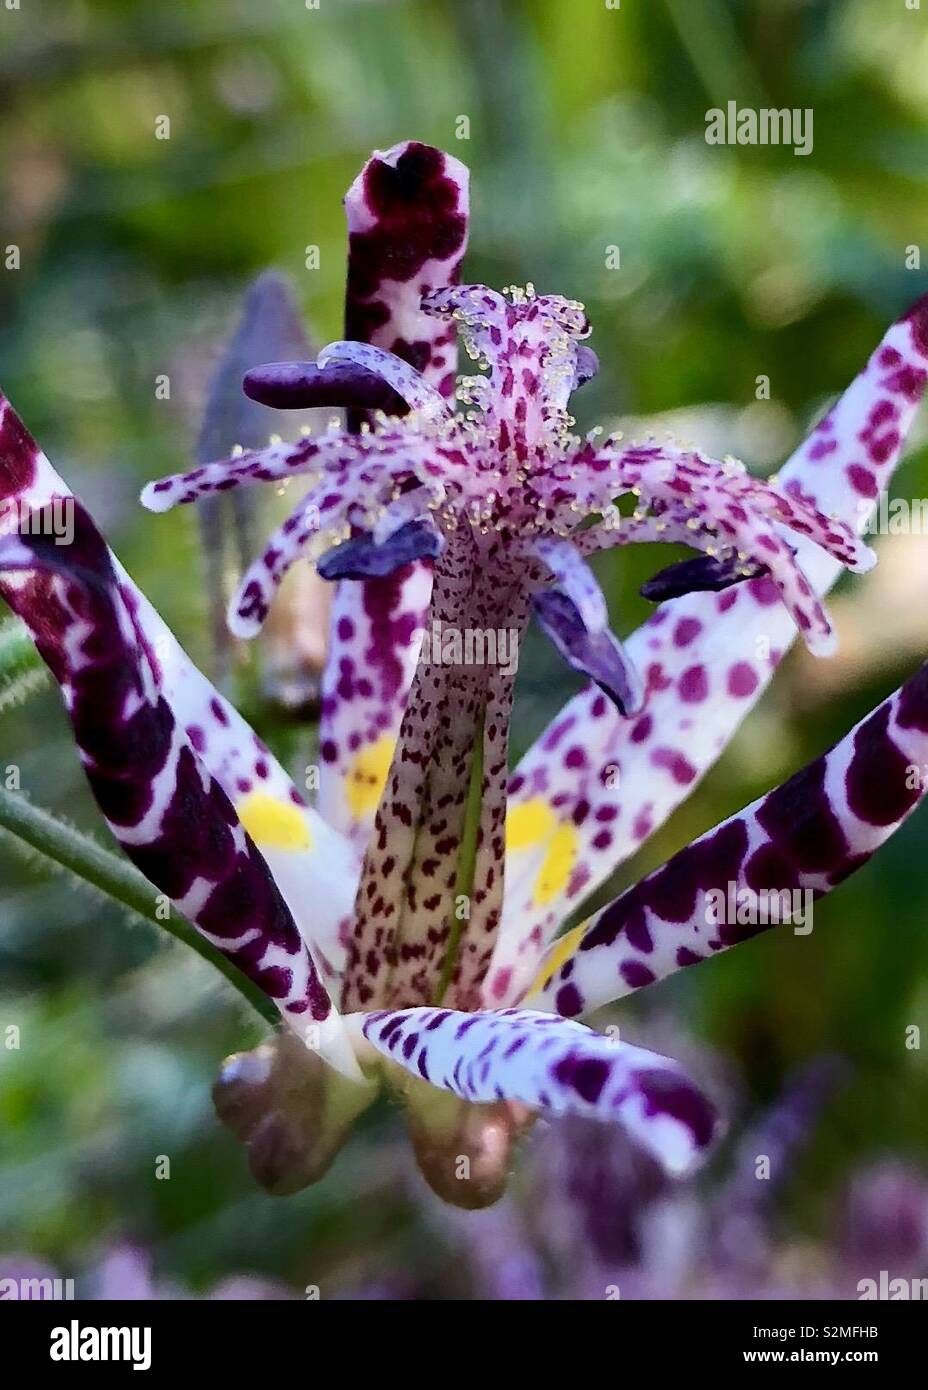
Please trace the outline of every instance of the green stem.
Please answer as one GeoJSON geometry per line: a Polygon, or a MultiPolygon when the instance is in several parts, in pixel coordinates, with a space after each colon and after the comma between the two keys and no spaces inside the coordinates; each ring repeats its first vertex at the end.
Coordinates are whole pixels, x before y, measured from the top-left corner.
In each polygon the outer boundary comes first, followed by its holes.
{"type": "Polygon", "coordinates": [[[266,996],[171,907],[169,918],[158,916],[159,904],[165,900],[132,865],[74,827],[59,821],[47,811],[32,804],[23,792],[12,793],[0,787],[0,827],[54,863],[76,875],[144,919],[165,930],[195,952],[222,974],[233,987],[271,1024],[280,1023],[277,1010],[266,996]]]}

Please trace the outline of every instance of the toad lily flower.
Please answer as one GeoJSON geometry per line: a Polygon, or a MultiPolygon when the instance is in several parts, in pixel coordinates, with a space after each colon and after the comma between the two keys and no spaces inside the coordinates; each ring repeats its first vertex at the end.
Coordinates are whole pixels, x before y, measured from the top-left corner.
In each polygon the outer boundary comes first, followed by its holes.
{"type": "MultiPolygon", "coordinates": [[[[229,615],[240,636],[257,632],[286,569],[304,553],[336,584],[320,727],[321,783],[317,808],[308,807],[276,760],[190,662],[77,504],[74,545],[57,547],[30,525],[0,542],[3,591],[59,680],[91,787],[115,836],[155,886],[278,1005],[286,1027],[277,1040],[228,1061],[215,1093],[221,1117],[248,1142],[253,1170],[272,1191],[292,1190],[324,1172],[353,1119],[384,1081],[407,1103],[411,1135],[425,1176],[449,1200],[477,1206],[500,1193],[513,1134],[537,1113],[573,1112],[616,1122],[674,1173],[685,1173],[709,1147],[717,1124],[712,1106],[674,1062],[591,1030],[577,1016],[728,947],[759,929],[713,919],[705,904],[712,889],[827,891],[864,861],[906,817],[922,793],[905,769],[928,762],[928,674],[922,671],[824,757],[683,852],[560,940],[560,923],[670,813],[725,746],[798,630],[813,652],[828,652],[833,636],[820,599],[843,567],[864,571],[874,558],[856,532],[891,475],[928,375],[928,305],[924,300],[891,328],[865,369],[771,485],[689,447],[574,434],[569,398],[597,369],[581,305],[557,296],[458,284],[467,231],[467,170],[448,155],[413,142],[372,157],[350,190],[346,335],[311,362],[257,365],[244,379],[247,394],[272,406],[346,408],[349,427],[245,452],[148,485],[142,499],[154,511],[258,481],[309,483],[297,506],[246,575],[229,615]],[[509,776],[507,743],[518,640],[532,611],[567,663],[592,679],[509,776]],[[598,549],[660,539],[687,544],[702,554],[662,571],[647,587],[663,604],[624,647],[609,630],[605,601],[585,560],[598,549]],[[457,335],[480,370],[459,380],[454,369],[457,335]]],[[[68,490],[6,404],[0,422],[1,493],[23,508],[40,508],[68,490]]]]}

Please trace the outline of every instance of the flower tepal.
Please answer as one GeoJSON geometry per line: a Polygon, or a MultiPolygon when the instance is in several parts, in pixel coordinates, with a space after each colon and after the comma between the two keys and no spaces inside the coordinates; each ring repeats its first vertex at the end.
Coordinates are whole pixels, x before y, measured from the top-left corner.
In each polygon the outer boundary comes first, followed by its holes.
{"type": "Polygon", "coordinates": [[[546,1013],[515,1009],[469,1015],[448,1010],[424,1008],[346,1018],[349,1026],[358,1022],[364,1037],[382,1055],[418,1072],[424,1079],[473,1103],[490,1103],[506,1098],[554,1113],[570,1112],[619,1121],[638,1142],[658,1155],[669,1172],[681,1174],[693,1166],[712,1141],[718,1125],[713,1107],[672,1061],[546,1013]]]}
{"type": "MultiPolygon", "coordinates": [[[[840,565],[863,571],[874,558],[852,530],[852,502],[885,485],[926,377],[923,309],[894,325],[869,366],[777,484],[757,481],[734,459],[716,460],[689,446],[577,434],[570,397],[598,369],[582,305],[556,295],[457,284],[467,231],[467,172],[451,157],[411,141],[370,158],[348,194],[349,268],[345,335],[310,362],[256,365],[245,380],[249,395],[281,407],[333,405],[349,411],[347,427],[243,452],[151,485],[144,498],[154,510],[260,481],[306,491],[246,576],[229,616],[243,636],[258,631],[286,568],[305,551],[337,586],[320,739],[328,786],[313,812],[239,717],[192,667],[79,511],[81,547],[64,557],[26,536],[2,542],[0,586],[30,624],[62,686],[83,759],[114,834],[160,888],[277,1000],[294,1031],[227,1062],[214,1093],[220,1116],[247,1145],[253,1172],[269,1191],[292,1191],[322,1174],[375,1087],[353,1085],[331,1067],[387,1086],[403,1104],[422,1173],[447,1200],[477,1207],[501,1193],[512,1143],[537,1112],[581,1114],[615,1122],[675,1173],[687,1172],[715,1136],[713,1108],[672,1061],[599,1035],[573,1019],[751,935],[705,915],[701,898],[726,886],[828,892],[895,830],[922,795],[905,786],[904,764],[927,757],[924,673],[820,761],[701,840],[552,947],[569,907],[666,813],[698,775],[723,747],[760,680],[743,659],[755,607],[784,647],[797,630],[814,651],[826,652],[833,638],[820,598],[840,565]],[[569,704],[509,788],[514,802],[506,841],[508,734],[519,640],[532,611],[566,662],[599,685],[569,704]],[[604,547],[662,540],[685,543],[699,555],[658,575],[649,591],[671,601],[625,646],[616,639],[588,557],[604,547]],[[621,748],[621,790],[590,784],[621,748]],[[453,368],[458,335],[475,367],[458,381],[453,368]],[[107,701],[86,698],[103,672],[114,672],[107,701]],[[883,470],[863,477],[862,444],[883,470]],[[464,1154],[475,1178],[462,1186],[455,1167],[464,1154]]],[[[8,412],[0,414],[0,475],[33,507],[66,490],[8,412]]]]}
{"type": "MultiPolygon", "coordinates": [[[[144,501],[157,509],[250,482],[308,477],[310,489],[246,576],[232,610],[233,627],[243,635],[256,631],[289,564],[309,547],[330,576],[385,574],[419,556],[433,560],[433,591],[427,621],[454,633],[521,633],[533,604],[544,629],[568,663],[595,680],[625,715],[640,707],[643,685],[608,627],[604,602],[585,559],[597,549],[641,541],[682,541],[727,567],[728,581],[768,573],[812,651],[827,652],[833,638],[826,614],[800,566],[789,538],[808,538],[851,569],[867,569],[874,556],[847,525],[749,475],[736,460],[716,461],[693,449],[575,434],[569,397],[594,369],[585,340],[591,331],[581,305],[557,295],[538,295],[531,286],[502,294],[480,285],[449,285],[423,295],[422,314],[454,324],[479,371],[458,381],[459,411],[413,365],[376,344],[339,340],[322,351],[314,368],[313,391],[333,371],[340,393],[354,371],[368,400],[373,379],[407,406],[402,418],[376,412],[358,435],[335,427],[319,438],[274,445],[149,486],[144,501]],[[623,517],[615,503],[628,493],[637,499],[633,514],[623,517]]],[[[471,1006],[489,966],[500,922],[507,741],[514,667],[476,666],[459,657],[439,664],[432,653],[418,665],[361,880],[344,989],[345,1007],[433,1002],[471,1006]],[[467,794],[479,749],[481,805],[474,861],[461,877],[467,794]],[[452,911],[462,891],[472,902],[467,932],[457,932],[452,911]]]]}

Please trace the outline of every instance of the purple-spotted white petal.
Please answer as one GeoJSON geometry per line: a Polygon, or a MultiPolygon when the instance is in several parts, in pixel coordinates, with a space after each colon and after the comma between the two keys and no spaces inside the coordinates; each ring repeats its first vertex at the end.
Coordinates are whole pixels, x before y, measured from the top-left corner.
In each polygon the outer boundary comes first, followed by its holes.
{"type": "MultiPolygon", "coordinates": [[[[357,856],[348,842],[305,799],[273,754],[238,712],[193,663],[154,608],[109,551],[109,561],[117,578],[120,600],[130,614],[157,686],[199,758],[235,807],[238,816],[269,863],[305,940],[314,950],[321,969],[330,981],[344,963],[346,929],[350,918],[358,870],[357,856]]],[[[6,400],[0,394],[0,498],[10,516],[47,505],[54,498],[66,499],[65,505],[76,505],[73,494],[6,400]]]]}
{"type": "MultiPolygon", "coordinates": [[[[717,758],[761,694],[797,631],[769,578],[754,578],[718,593],[690,593],[663,605],[626,643],[628,656],[645,678],[648,699],[639,719],[621,720],[600,690],[589,689],[570,701],[521,761],[510,782],[510,853],[504,922],[486,993],[487,1003],[517,997],[532,980],[543,952],[565,917],[661,825],[717,758]]],[[[928,300],[924,298],[892,325],[860,374],[779,473],[778,493],[834,516],[846,526],[863,527],[896,466],[928,378],[928,300]]],[[[825,594],[840,572],[840,564],[804,535],[793,531],[791,539],[806,579],[816,593],[825,594]]]]}
{"type": "Polygon", "coordinates": [[[476,1104],[487,1104],[505,1098],[551,1114],[580,1114],[619,1124],[674,1175],[686,1173],[703,1157],[717,1131],[716,1113],[708,1100],[672,1060],[623,1042],[607,1038],[582,1025],[544,1013],[519,1010],[467,1014],[445,1009],[418,1008],[348,1016],[346,1023],[364,1036],[380,1055],[435,1086],[476,1104]]]}
{"type": "Polygon", "coordinates": [[[276,1003],[285,1019],[302,1032],[305,1025],[315,1024],[319,1049],[338,1065],[358,1073],[317,968],[267,865],[243,827],[224,791],[204,766],[157,685],[148,655],[123,596],[105,543],[81,505],[72,505],[73,530],[68,544],[57,544],[50,521],[32,512],[26,531],[0,537],[0,592],[31,631],[42,656],[60,686],[88,782],[109,827],[129,858],[202,934],[276,1003]]]}
{"type": "Polygon", "coordinates": [[[812,902],[845,880],[895,832],[924,796],[924,781],[919,772],[928,762],[928,664],[833,747],[781,785],[694,842],[552,947],[539,972],[539,988],[529,991],[532,1006],[571,1016],[593,1009],[731,947],[774,925],[807,933],[812,902]]]}

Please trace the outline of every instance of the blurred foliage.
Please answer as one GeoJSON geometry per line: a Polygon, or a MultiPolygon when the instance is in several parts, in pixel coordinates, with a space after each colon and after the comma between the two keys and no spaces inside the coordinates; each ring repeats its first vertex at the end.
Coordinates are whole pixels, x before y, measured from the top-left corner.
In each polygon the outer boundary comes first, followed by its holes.
{"type": "MultiPolygon", "coordinates": [[[[290,275],[317,341],[340,335],[344,235],[340,198],[370,150],[410,136],[453,148],[474,170],[470,279],[536,285],[582,298],[592,319],[603,371],[579,400],[581,425],[685,411],[694,437],[710,427],[756,468],[774,467],[825,403],[853,376],[892,317],[925,288],[925,274],[906,268],[906,247],[928,252],[928,12],[892,0],[624,0],[616,11],[600,0],[320,0],[195,0],[161,7],[133,0],[22,0],[18,11],[0,6],[0,248],[20,247],[20,269],[0,269],[0,381],[37,436],[99,518],[127,565],[198,659],[209,660],[209,642],[193,515],[149,518],[134,503],[142,481],[184,465],[194,450],[205,384],[251,278],[268,265],[290,275]],[[705,111],[729,101],[814,110],[814,151],[705,145],[705,111]],[[772,400],[754,400],[757,375],[770,376],[772,400]],[[168,373],[172,398],[157,399],[154,379],[168,373]],[[306,270],[306,247],[320,247],[320,269],[306,270]],[[157,117],[170,117],[170,140],[156,139],[157,117]],[[608,247],[620,248],[621,269],[607,269],[608,247]]],[[[208,1091],[219,1057],[260,1037],[260,1026],[203,962],[27,866],[0,844],[0,1025],[21,1028],[20,1050],[0,1050],[0,1248],[48,1255],[70,1274],[104,1241],[128,1234],[152,1248],[160,1271],[200,1288],[241,1267],[324,1288],[329,1271],[408,1266],[420,1277],[438,1258],[424,1223],[397,1185],[394,1117],[380,1109],[318,1189],[280,1202],[255,1193],[238,1150],[212,1119],[208,1091]],[[154,1178],[159,1154],[171,1156],[172,1181],[154,1178]]],[[[621,1011],[629,1030],[660,1007],[741,1070],[748,1108],[773,1094],[792,1063],[825,1048],[850,1058],[856,1078],[832,1108],[792,1190],[796,1221],[818,1224],[829,1195],[868,1154],[883,1148],[926,1160],[927,1053],[904,1050],[905,1026],[928,1028],[928,819],[922,811],[862,873],[820,907],[811,938],[773,933],[621,1011]]],[[[839,694],[823,694],[811,658],[795,653],[716,771],[615,882],[624,883],[827,745],[898,681],[911,661],[870,622],[863,661],[849,665],[839,694]]],[[[99,831],[54,691],[44,685],[25,705],[4,709],[0,765],[15,762],[33,799],[99,831]]],[[[533,640],[520,679],[519,752],[575,686],[533,640]]],[[[626,631],[647,613],[636,589],[656,558],[646,551],[601,562],[617,626],[626,631]]],[[[928,495],[928,457],[915,449],[896,480],[901,495],[928,495]]],[[[914,650],[925,649],[928,626],[921,604],[911,615],[914,650]]],[[[854,584],[848,585],[844,622],[854,624],[854,584]]]]}

